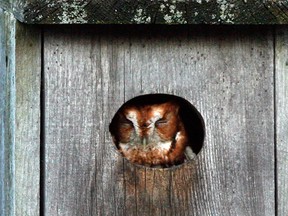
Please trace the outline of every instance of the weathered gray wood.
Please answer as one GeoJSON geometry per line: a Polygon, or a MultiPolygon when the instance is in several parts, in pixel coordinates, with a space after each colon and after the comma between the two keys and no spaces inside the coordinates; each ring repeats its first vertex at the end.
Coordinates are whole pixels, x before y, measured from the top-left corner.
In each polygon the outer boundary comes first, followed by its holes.
{"type": "Polygon", "coordinates": [[[0,215],[14,215],[15,204],[14,181],[15,177],[14,172],[14,157],[15,135],[14,133],[15,129],[14,121],[15,123],[15,86],[14,82],[15,72],[14,68],[15,62],[15,47],[12,39],[15,37],[15,20],[12,15],[4,12],[0,8],[0,215]]]}
{"type": "Polygon", "coordinates": [[[287,52],[288,44],[288,31],[287,27],[277,27],[276,32],[276,49],[275,47],[276,55],[276,65],[275,63],[276,71],[276,96],[275,100],[276,112],[276,131],[277,169],[277,176],[278,194],[277,198],[278,202],[278,215],[281,216],[287,215],[288,209],[287,205],[288,201],[288,137],[288,86],[288,75],[287,71],[288,61],[288,50],[287,52]]]}
{"type": "Polygon", "coordinates": [[[44,33],[45,41],[44,71],[45,75],[45,149],[45,214],[50,215],[212,215],[275,215],[274,147],[273,64],[273,37],[271,28],[194,28],[190,30],[184,27],[135,27],[131,28],[127,27],[101,27],[94,31],[83,28],[76,30],[48,27],[44,33]],[[139,94],[160,92],[174,94],[184,97],[195,105],[203,115],[206,125],[207,136],[204,148],[195,161],[175,169],[159,170],[144,168],[132,165],[121,157],[116,151],[108,131],[109,122],[122,103],[139,94]]]}
{"type": "Polygon", "coordinates": [[[200,24],[204,23],[215,24],[279,24],[288,23],[288,0],[280,1],[271,0],[259,1],[249,1],[245,0],[241,1],[211,0],[159,0],[155,1],[145,0],[86,0],[82,1],[68,0],[63,1],[53,0],[9,0],[0,0],[0,6],[12,11],[19,20],[26,23],[44,23],[48,24],[63,23],[79,23],[83,24],[87,23],[108,24],[135,24],[147,23],[176,24],[200,24]]]}
{"type": "Polygon", "coordinates": [[[0,103],[1,112],[0,119],[1,137],[0,160],[1,164],[0,179],[0,215],[39,215],[39,208],[40,198],[39,191],[40,187],[39,183],[40,169],[40,90],[41,58],[41,45],[40,30],[33,27],[24,26],[15,20],[13,16],[0,10],[1,21],[0,28],[1,32],[0,67],[1,80],[0,103]]]}
{"type": "Polygon", "coordinates": [[[15,124],[16,128],[15,135],[15,215],[39,215],[40,203],[40,90],[41,68],[41,32],[39,28],[31,26],[26,26],[17,22],[16,34],[15,69],[15,80],[16,90],[15,101],[16,105],[15,110],[15,124]]]}

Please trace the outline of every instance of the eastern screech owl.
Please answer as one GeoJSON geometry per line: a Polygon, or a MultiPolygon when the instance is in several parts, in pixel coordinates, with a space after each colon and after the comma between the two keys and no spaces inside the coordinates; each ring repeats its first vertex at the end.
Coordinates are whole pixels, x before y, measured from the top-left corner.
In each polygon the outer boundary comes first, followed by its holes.
{"type": "Polygon", "coordinates": [[[195,155],[189,145],[189,139],[183,123],[179,114],[179,105],[173,101],[164,101],[166,102],[141,104],[133,103],[122,106],[113,119],[110,125],[110,130],[114,142],[123,156],[132,162],[142,165],[154,167],[168,167],[172,165],[176,165],[182,163],[186,160],[192,159],[195,155]]]}

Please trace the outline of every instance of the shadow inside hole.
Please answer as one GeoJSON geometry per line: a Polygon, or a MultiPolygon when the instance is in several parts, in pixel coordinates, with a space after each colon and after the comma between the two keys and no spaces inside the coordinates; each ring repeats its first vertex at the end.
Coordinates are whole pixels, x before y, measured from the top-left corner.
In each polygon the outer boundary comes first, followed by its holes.
{"type": "MultiPolygon", "coordinates": [[[[169,102],[172,102],[178,105],[179,109],[178,113],[186,131],[188,138],[188,144],[196,155],[199,153],[203,146],[205,134],[205,128],[204,121],[201,115],[198,111],[190,102],[183,98],[174,95],[162,94],[150,94],[146,95],[143,95],[133,98],[122,105],[117,112],[113,118],[109,126],[109,130],[113,138],[113,141],[119,151],[120,147],[119,146],[119,137],[121,136],[119,128],[119,122],[121,121],[119,115],[126,107],[131,107],[131,106],[139,108],[146,106],[150,106],[162,104],[169,102]]],[[[175,165],[179,165],[183,163],[183,161],[179,163],[162,165],[161,167],[170,167],[175,165]]],[[[145,166],[156,167],[160,166],[152,166],[145,163],[145,166]]]]}

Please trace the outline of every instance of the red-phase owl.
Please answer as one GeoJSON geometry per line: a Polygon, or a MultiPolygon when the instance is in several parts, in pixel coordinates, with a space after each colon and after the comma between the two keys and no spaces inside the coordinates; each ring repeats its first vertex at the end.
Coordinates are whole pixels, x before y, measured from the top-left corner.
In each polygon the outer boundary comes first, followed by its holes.
{"type": "Polygon", "coordinates": [[[121,107],[114,117],[110,125],[110,130],[114,142],[123,156],[132,162],[142,165],[154,167],[168,167],[172,165],[176,165],[182,163],[186,160],[192,159],[195,155],[190,146],[188,136],[183,123],[179,114],[179,105],[174,101],[167,101],[163,102],[150,103],[128,103],[121,107]]]}

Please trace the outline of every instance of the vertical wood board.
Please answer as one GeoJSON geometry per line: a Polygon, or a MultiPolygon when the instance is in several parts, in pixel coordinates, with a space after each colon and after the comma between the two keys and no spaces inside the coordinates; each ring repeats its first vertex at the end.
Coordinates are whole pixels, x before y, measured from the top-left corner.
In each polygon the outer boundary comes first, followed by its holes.
{"type": "Polygon", "coordinates": [[[273,45],[273,36],[270,28],[258,28],[192,27],[129,27],[99,27],[95,31],[82,28],[73,31],[72,28],[47,28],[44,35],[45,110],[45,214],[52,215],[191,215],[274,215],[275,204],[274,169],[273,45]],[[122,103],[135,96],[149,93],[163,93],[174,94],[185,98],[197,107],[204,117],[207,135],[204,148],[196,160],[175,169],[159,170],[137,167],[122,159],[113,146],[108,130],[108,126],[113,116],[122,103]]]}
{"type": "Polygon", "coordinates": [[[15,83],[16,87],[15,104],[15,125],[16,129],[15,134],[15,215],[25,215],[34,216],[39,215],[40,205],[40,90],[41,68],[41,28],[34,26],[27,26],[17,22],[16,34],[15,63],[15,83]]]}
{"type": "Polygon", "coordinates": [[[276,96],[275,100],[276,110],[276,137],[277,171],[277,181],[278,191],[277,195],[278,207],[278,215],[281,216],[287,215],[288,211],[287,202],[288,204],[288,138],[288,78],[288,54],[287,50],[288,46],[288,31],[287,27],[276,27],[276,44],[275,48],[276,62],[275,64],[276,80],[275,86],[276,90],[276,96]]]}
{"type": "Polygon", "coordinates": [[[6,13],[0,9],[0,215],[14,215],[15,211],[15,190],[14,177],[15,179],[14,170],[14,158],[15,136],[14,132],[15,130],[15,80],[15,46],[14,42],[15,32],[15,20],[11,14],[6,13]]]}
{"type": "Polygon", "coordinates": [[[41,63],[41,45],[40,30],[34,27],[24,26],[15,20],[13,16],[6,12],[0,11],[0,31],[1,44],[0,53],[1,58],[0,63],[0,78],[1,82],[0,91],[0,120],[1,135],[0,158],[1,165],[0,178],[0,215],[39,215],[39,210],[40,196],[39,192],[40,186],[40,149],[40,85],[41,63]]]}

